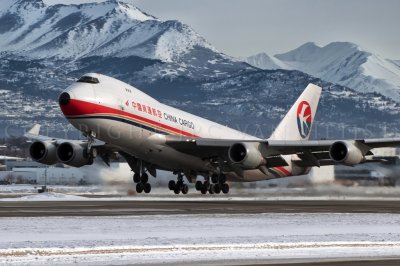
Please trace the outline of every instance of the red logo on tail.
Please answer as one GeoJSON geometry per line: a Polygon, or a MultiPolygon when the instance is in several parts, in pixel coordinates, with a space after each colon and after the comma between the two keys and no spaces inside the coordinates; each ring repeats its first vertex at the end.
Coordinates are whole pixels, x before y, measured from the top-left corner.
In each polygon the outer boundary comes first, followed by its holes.
{"type": "Polygon", "coordinates": [[[307,101],[303,101],[298,105],[297,112],[297,123],[299,132],[302,138],[306,138],[309,135],[311,127],[312,121],[312,114],[310,105],[307,101]]]}

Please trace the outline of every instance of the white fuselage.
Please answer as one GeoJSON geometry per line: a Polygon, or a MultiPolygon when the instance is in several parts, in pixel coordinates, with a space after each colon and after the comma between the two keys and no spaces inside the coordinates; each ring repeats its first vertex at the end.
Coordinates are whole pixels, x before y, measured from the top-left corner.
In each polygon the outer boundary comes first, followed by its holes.
{"type": "MultiPolygon", "coordinates": [[[[180,152],[165,144],[167,135],[174,135],[198,138],[230,139],[239,140],[259,140],[258,138],[163,104],[132,86],[115,79],[100,74],[89,74],[97,77],[100,82],[95,84],[76,82],[65,90],[71,97],[71,102],[66,106],[61,106],[62,111],[71,124],[84,133],[92,132],[98,139],[115,146],[127,153],[137,158],[156,165],[161,168],[176,171],[188,171],[207,172],[213,170],[209,162],[197,157],[180,152]]],[[[225,173],[228,179],[236,181],[255,181],[294,175],[304,174],[308,169],[293,166],[291,162],[291,156],[285,156],[289,166],[272,168],[269,173],[265,174],[258,169],[242,171],[242,173],[232,172],[225,173]]]]}

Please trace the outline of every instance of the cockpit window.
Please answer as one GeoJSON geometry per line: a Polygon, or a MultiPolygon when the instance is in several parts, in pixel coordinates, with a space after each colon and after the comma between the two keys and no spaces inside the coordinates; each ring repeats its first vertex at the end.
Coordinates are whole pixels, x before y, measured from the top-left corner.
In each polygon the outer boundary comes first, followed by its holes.
{"type": "Polygon", "coordinates": [[[81,76],[83,77],[79,78],[77,82],[89,83],[94,84],[98,84],[99,82],[98,78],[93,77],[89,76],[81,76]]]}

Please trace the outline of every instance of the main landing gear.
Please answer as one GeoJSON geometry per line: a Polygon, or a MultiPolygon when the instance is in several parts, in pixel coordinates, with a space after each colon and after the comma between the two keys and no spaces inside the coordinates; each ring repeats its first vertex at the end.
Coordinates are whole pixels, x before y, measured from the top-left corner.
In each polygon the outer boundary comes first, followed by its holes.
{"type": "Polygon", "coordinates": [[[151,185],[148,182],[148,174],[144,172],[143,172],[141,176],[139,173],[135,173],[133,177],[133,180],[136,184],[136,189],[137,193],[142,193],[143,191],[146,193],[150,193],[151,189],[151,185]]]}
{"type": "Polygon", "coordinates": [[[149,177],[147,173],[151,174],[154,177],[156,177],[156,169],[154,165],[145,162],[139,159],[138,159],[131,155],[124,152],[120,151],[120,155],[124,157],[126,160],[131,169],[134,173],[133,178],[133,180],[136,185],[136,192],[139,193],[145,192],[146,193],[150,193],[151,189],[151,185],[148,183],[149,177]]]}
{"type": "Polygon", "coordinates": [[[223,174],[217,175],[219,174],[213,174],[211,177],[211,182],[213,183],[210,183],[210,178],[206,178],[204,182],[198,181],[196,182],[195,186],[197,191],[201,191],[202,194],[206,194],[208,191],[210,195],[211,194],[218,194],[222,192],[222,193],[227,194],[229,191],[229,186],[226,182],[226,176],[223,174]]]}
{"type": "Polygon", "coordinates": [[[170,180],[168,184],[168,188],[173,191],[174,191],[175,194],[180,194],[178,193],[182,192],[182,194],[187,194],[189,190],[189,189],[188,185],[184,183],[183,179],[183,175],[180,173],[179,172],[176,183],[174,180],[170,180]]]}
{"type": "MultiPolygon", "coordinates": [[[[197,191],[201,191],[202,194],[207,194],[207,192],[210,194],[217,194],[221,193],[227,194],[229,191],[229,186],[226,182],[226,176],[223,174],[213,174],[211,177],[207,176],[204,181],[205,182],[198,181],[194,184],[197,191]]],[[[182,194],[187,194],[189,189],[188,185],[184,183],[183,177],[183,173],[178,173],[177,181],[173,180],[169,181],[168,188],[176,194],[180,194],[182,191],[182,194]]]]}

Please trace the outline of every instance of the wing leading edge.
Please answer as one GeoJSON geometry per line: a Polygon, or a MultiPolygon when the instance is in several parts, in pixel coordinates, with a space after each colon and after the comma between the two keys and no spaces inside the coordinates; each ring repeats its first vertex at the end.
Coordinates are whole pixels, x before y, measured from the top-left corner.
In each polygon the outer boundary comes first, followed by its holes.
{"type": "Polygon", "coordinates": [[[335,157],[333,153],[335,148],[339,153],[346,150],[340,150],[340,148],[345,149],[352,154],[360,155],[363,158],[357,163],[373,162],[377,161],[367,157],[373,155],[371,149],[375,148],[400,146],[400,138],[365,139],[355,140],[302,140],[297,141],[289,140],[285,141],[271,140],[239,140],[196,138],[185,138],[173,136],[167,136],[166,144],[179,151],[204,159],[215,158],[219,158],[225,161],[229,162],[229,149],[238,143],[250,145],[257,148],[260,153],[270,165],[264,164],[268,167],[284,166],[288,165],[282,156],[287,155],[298,155],[291,160],[300,166],[306,167],[327,165],[344,164],[352,165],[354,160],[348,162],[343,159],[341,162],[340,157],[335,157]]]}

